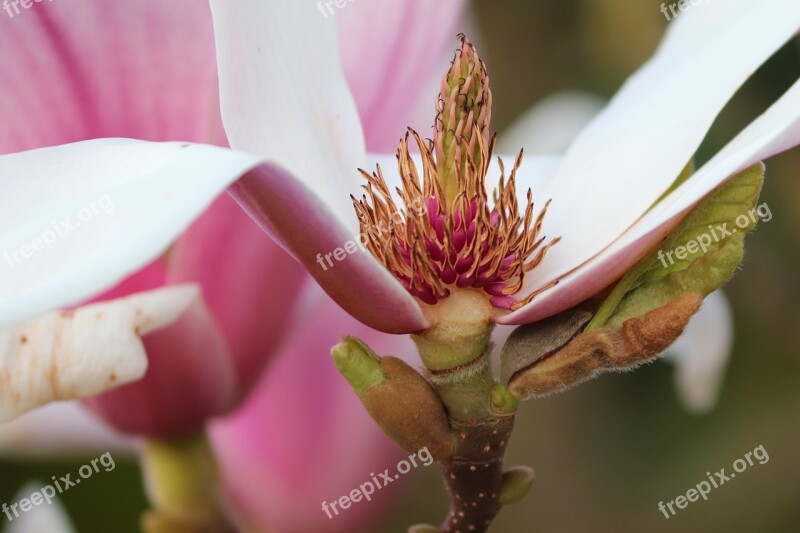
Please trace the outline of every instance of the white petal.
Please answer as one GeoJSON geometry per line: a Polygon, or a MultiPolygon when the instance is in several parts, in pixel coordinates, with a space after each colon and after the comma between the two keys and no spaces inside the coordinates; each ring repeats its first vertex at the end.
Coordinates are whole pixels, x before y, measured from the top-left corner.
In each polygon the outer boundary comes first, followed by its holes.
{"type": "Polygon", "coordinates": [[[578,135],[603,109],[604,100],[591,94],[579,91],[561,91],[547,97],[529,109],[498,137],[498,149],[503,152],[512,153],[524,149],[526,153],[539,154],[563,154],[578,135]]]}
{"type": "MultiPolygon", "coordinates": [[[[66,512],[57,497],[49,505],[45,499],[41,504],[34,506],[27,512],[20,512],[17,518],[11,509],[9,512],[14,519],[4,528],[5,533],[74,533],[74,529],[66,512]]],[[[22,487],[14,497],[13,502],[18,502],[24,498],[30,499],[33,494],[41,491],[50,482],[31,481],[22,487]]],[[[7,521],[7,516],[2,519],[7,521]]]]}
{"type": "Polygon", "coordinates": [[[181,232],[233,181],[257,163],[253,157],[210,146],[173,143],[152,143],[120,139],[104,139],[30,151],[0,157],[0,314],[0,326],[29,319],[48,311],[77,303],[108,288],[160,255],[181,232]]]}
{"type": "Polygon", "coordinates": [[[147,358],[140,336],[169,324],[180,316],[199,296],[199,287],[190,285],[182,285],[137,294],[126,298],[85,306],[73,311],[63,311],[50,313],[28,323],[0,330],[0,422],[5,422],[46,403],[87,397],[143,377],[147,366],[147,358]]]}
{"type": "Polygon", "coordinates": [[[221,109],[226,132],[233,148],[259,155],[289,170],[332,207],[332,211],[351,229],[356,229],[349,196],[358,184],[357,168],[364,166],[364,139],[355,104],[347,86],[340,63],[336,23],[323,17],[311,1],[266,2],[261,0],[211,0],[215,29],[220,81],[221,109]]]}
{"type": "Polygon", "coordinates": [[[650,230],[656,225],[683,213],[731,176],[756,163],[800,144],[800,80],[798,80],[782,97],[738,135],[715,156],[696,172],[694,176],[652,209],[646,216],[629,231],[630,235],[626,235],[625,242],[650,230]]]}
{"type": "Polygon", "coordinates": [[[0,424],[0,456],[5,457],[41,458],[83,456],[110,451],[115,456],[133,457],[137,449],[136,440],[118,433],[102,422],[76,401],[51,403],[4,424],[0,424]]]}
{"type": "Polygon", "coordinates": [[[503,323],[516,324],[536,321],[569,308],[602,289],[617,279],[662,240],[701,199],[729,177],[757,162],[800,144],[800,80],[790,90],[708,162],[689,180],[673,192],[638,221],[623,236],[602,252],[563,278],[557,286],[547,291],[519,310],[502,318],[503,323]]]}
{"type": "Polygon", "coordinates": [[[714,405],[718,397],[733,343],[733,319],[729,304],[722,291],[716,291],[706,298],[700,310],[690,321],[681,337],[667,350],[667,358],[676,364],[675,385],[679,396],[688,410],[698,413],[708,412],[714,405]]]}
{"type": "Polygon", "coordinates": [[[564,162],[545,197],[554,199],[544,226],[546,233],[564,237],[531,276],[543,284],[573,269],[599,252],[631,226],[665,191],[693,155],[717,115],[731,97],[759,66],[800,28],[800,4],[795,0],[772,0],[768,1],[731,0],[715,3],[713,7],[697,7],[684,13],[672,24],[655,56],[631,77],[607,107],[567,151],[564,162]],[[586,224],[585,220],[597,220],[596,224],[586,224]]]}

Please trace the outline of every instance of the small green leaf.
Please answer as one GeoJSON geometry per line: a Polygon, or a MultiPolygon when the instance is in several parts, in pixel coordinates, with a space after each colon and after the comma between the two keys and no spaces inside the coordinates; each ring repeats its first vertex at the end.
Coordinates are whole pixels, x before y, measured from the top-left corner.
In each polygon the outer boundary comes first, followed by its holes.
{"type": "Polygon", "coordinates": [[[732,277],[743,258],[745,235],[755,227],[759,217],[755,208],[764,178],[764,164],[758,163],[733,177],[709,195],[668,237],[658,250],[647,256],[621,279],[598,311],[586,330],[607,326],[616,329],[627,319],[642,316],[654,309],[687,292],[697,292],[705,296],[722,286],[732,277]]]}

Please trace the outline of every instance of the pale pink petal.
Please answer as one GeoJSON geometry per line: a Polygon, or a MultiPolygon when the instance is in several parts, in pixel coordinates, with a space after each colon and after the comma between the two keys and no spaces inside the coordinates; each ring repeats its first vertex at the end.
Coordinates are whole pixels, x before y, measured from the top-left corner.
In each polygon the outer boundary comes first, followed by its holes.
{"type": "Polygon", "coordinates": [[[716,3],[713,8],[689,10],[671,24],[664,41],[653,58],[628,81],[609,105],[580,136],[566,153],[564,162],[550,188],[541,194],[554,199],[543,228],[548,233],[560,233],[564,239],[532,274],[532,279],[544,284],[569,272],[608,246],[634,223],[667,189],[693,155],[717,115],[729,99],[763,62],[800,29],[800,4],[794,0],[774,0],[766,2],[732,0],[716,3]],[[586,225],[585,220],[595,220],[603,223],[586,225]]]}
{"type": "Polygon", "coordinates": [[[224,338],[207,308],[199,300],[175,323],[166,328],[143,337],[143,343],[148,357],[149,365],[142,379],[88,399],[85,404],[112,426],[127,433],[165,438],[179,438],[199,431],[210,417],[221,414],[233,406],[237,385],[234,364],[224,338]]]}
{"type": "MultiPolygon", "coordinates": [[[[429,79],[440,80],[447,60],[451,60],[457,44],[456,34],[463,30],[460,26],[464,0],[450,0],[443,2],[432,2],[427,0],[379,1],[347,3],[343,9],[334,9],[340,32],[340,47],[344,72],[356,102],[362,122],[368,149],[376,151],[392,151],[409,125],[427,137],[433,124],[438,86],[430,94],[424,95],[420,92],[429,88],[429,79]],[[410,121],[411,111],[422,96],[427,103],[427,115],[424,122],[417,124],[410,121]]],[[[324,8],[321,16],[333,17],[324,8]]]]}
{"type": "Polygon", "coordinates": [[[377,428],[346,381],[338,373],[330,357],[330,349],[346,334],[358,335],[380,354],[396,354],[413,348],[407,339],[376,334],[343,313],[332,302],[318,299],[312,307],[314,312],[298,323],[293,336],[249,400],[237,413],[214,425],[211,435],[223,475],[228,497],[244,523],[257,530],[272,530],[296,533],[363,531],[372,531],[371,521],[398,492],[399,482],[376,492],[371,502],[362,501],[332,520],[321,510],[321,502],[338,499],[371,478],[371,474],[393,467],[402,454],[377,428]]]}
{"type": "Polygon", "coordinates": [[[138,294],[122,299],[88,305],[74,311],[53,312],[13,327],[0,328],[0,401],[0,422],[9,421],[35,408],[53,401],[62,401],[88,397],[141,378],[147,367],[147,357],[140,337],[172,323],[198,299],[198,289],[191,286],[181,286],[138,294]]]}
{"type": "Polygon", "coordinates": [[[295,295],[307,277],[303,269],[272,240],[258,228],[229,195],[223,195],[197,220],[171,250],[169,262],[169,281],[173,283],[196,282],[202,286],[205,301],[225,335],[236,369],[239,395],[245,395],[274,351],[278,348],[285,329],[295,295]]]}
{"type": "Polygon", "coordinates": [[[707,163],[689,180],[673,192],[643,217],[624,235],[605,250],[562,279],[559,285],[547,291],[519,310],[502,318],[500,322],[508,324],[524,324],[545,318],[575,305],[601,290],[622,275],[662,240],[703,197],[729,177],[755,163],[800,144],[800,80],[791,89],[707,163]]]}
{"type": "Polygon", "coordinates": [[[80,402],[55,402],[28,413],[11,422],[0,425],[0,456],[6,457],[34,458],[38,459],[92,456],[110,451],[114,457],[134,457],[138,447],[135,439],[124,436],[108,426],[82,406],[80,402]]]}
{"type": "Polygon", "coordinates": [[[153,140],[204,140],[215,82],[215,63],[211,17],[207,7],[193,0],[138,0],[134,2],[63,1],[31,3],[28,10],[20,3],[19,14],[10,19],[6,11],[1,11],[0,49],[5,51],[0,79],[4,94],[0,101],[0,154],[100,137],[124,136],[153,140]]]}
{"type": "Polygon", "coordinates": [[[705,300],[699,312],[691,319],[684,332],[667,351],[666,359],[676,363],[675,384],[678,395],[687,409],[696,413],[705,413],[712,409],[718,398],[734,339],[732,310],[723,292],[720,290],[710,294],[705,300]]]}
{"type": "Polygon", "coordinates": [[[239,180],[230,189],[231,194],[263,229],[272,235],[301,262],[325,291],[353,316],[373,328],[390,333],[408,333],[425,329],[428,324],[417,302],[383,266],[360,246],[361,239],[356,231],[349,232],[313,192],[283,169],[269,165],[262,165],[239,180]]]}
{"type": "MultiPolygon", "coordinates": [[[[342,72],[339,58],[336,25],[326,20],[307,2],[264,2],[260,0],[211,0],[217,46],[222,118],[232,148],[258,155],[287,169],[329,206],[331,212],[341,223],[354,229],[349,193],[356,190],[358,178],[357,168],[364,166],[364,139],[356,108],[342,72]]],[[[282,198],[276,197],[272,203],[282,203],[282,198]]]]}

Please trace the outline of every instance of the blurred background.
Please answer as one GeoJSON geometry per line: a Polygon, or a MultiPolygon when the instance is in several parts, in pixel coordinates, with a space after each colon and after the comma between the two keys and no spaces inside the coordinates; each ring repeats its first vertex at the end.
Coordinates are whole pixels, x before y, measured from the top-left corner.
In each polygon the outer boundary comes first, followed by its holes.
{"type": "MultiPolygon", "coordinates": [[[[800,523],[800,336],[800,151],[796,150],[767,162],[767,178],[761,201],[767,202],[774,217],[748,238],[746,259],[740,272],[725,289],[733,306],[736,341],[717,406],[705,416],[687,413],[674,393],[674,366],[660,362],[623,375],[607,375],[562,395],[527,403],[519,413],[507,463],[534,466],[537,476],[530,494],[520,503],[504,508],[492,530],[497,532],[648,531],[796,532],[800,523]],[[667,521],[658,509],[658,502],[672,500],[724,466],[728,472],[733,461],[762,444],[769,454],[769,463],[757,464],[667,521]]],[[[637,67],[650,56],[668,23],[655,0],[472,0],[472,37],[488,66],[493,85],[495,128],[501,132],[526,110],[562,90],[581,90],[606,100],[637,67]]],[[[140,513],[147,507],[136,463],[118,457],[115,475],[95,475],[88,484],[61,497],[79,531],[134,531],[140,513]]],[[[748,82],[720,116],[699,154],[699,163],[724,144],[788,88],[800,71],[800,40],[785,47],[748,82]]],[[[436,467],[414,469],[402,481],[382,490],[377,499],[389,504],[386,524],[374,526],[376,531],[401,532],[413,521],[439,523],[447,504],[436,467]]],[[[0,501],[12,502],[18,489],[32,478],[45,481],[55,474],[74,471],[86,461],[19,461],[0,458],[0,501]]],[[[677,101],[660,103],[665,106],[680,106],[677,101]]]]}

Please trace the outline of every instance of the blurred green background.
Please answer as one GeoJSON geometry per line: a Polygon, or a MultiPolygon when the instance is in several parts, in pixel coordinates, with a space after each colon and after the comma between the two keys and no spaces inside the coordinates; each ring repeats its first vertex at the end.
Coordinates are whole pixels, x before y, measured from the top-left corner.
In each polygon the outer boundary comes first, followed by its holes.
{"type": "MultiPolygon", "coordinates": [[[[509,451],[508,464],[530,464],[538,472],[532,492],[520,503],[503,509],[492,532],[654,531],[709,532],[795,532],[800,530],[800,393],[800,279],[797,274],[800,267],[800,153],[796,150],[768,162],[766,185],[761,200],[768,202],[774,217],[749,237],[744,267],[726,289],[734,308],[736,342],[719,403],[709,415],[689,415],[681,406],[673,390],[673,366],[659,362],[624,375],[608,375],[564,394],[523,405],[509,451]],[[668,520],[658,511],[657,502],[672,500],[706,478],[705,473],[725,467],[759,445],[763,445],[771,457],[767,464],[754,466],[668,520]]],[[[645,0],[474,0],[473,5],[474,40],[488,66],[493,83],[495,128],[501,132],[521,113],[551,93],[566,89],[580,89],[608,98],[652,52],[668,23],[659,10],[660,2],[645,0]]],[[[115,472],[103,473],[61,497],[80,531],[132,531],[146,505],[137,466],[118,457],[115,472]]],[[[719,118],[699,155],[700,163],[745,126],[792,83],[800,70],[800,47],[796,41],[783,49],[743,88],[719,118]]],[[[439,523],[447,503],[435,466],[413,470],[402,485],[388,487],[382,497],[396,499],[384,531],[404,531],[411,520],[439,523]]],[[[31,463],[0,459],[0,501],[11,501],[18,488],[32,478],[46,481],[54,474],[76,471],[84,461],[31,463]]],[[[665,106],[681,106],[681,102],[661,102],[665,106]]]]}

